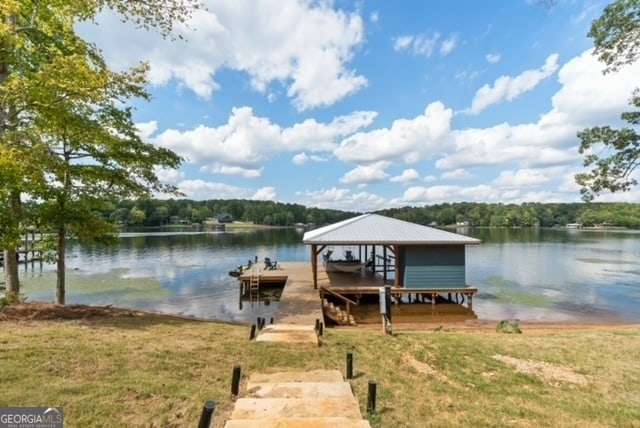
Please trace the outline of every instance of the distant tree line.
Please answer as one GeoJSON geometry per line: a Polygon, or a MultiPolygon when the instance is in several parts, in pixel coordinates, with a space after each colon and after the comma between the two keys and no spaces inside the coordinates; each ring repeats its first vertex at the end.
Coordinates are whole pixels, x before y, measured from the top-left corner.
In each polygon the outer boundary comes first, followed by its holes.
{"type": "MultiPolygon", "coordinates": [[[[620,203],[530,203],[516,204],[459,202],[415,207],[408,207],[381,210],[376,213],[424,225],[434,224],[442,226],[464,223],[476,227],[545,227],[564,226],[569,223],[579,223],[586,227],[593,226],[609,226],[633,228],[640,228],[640,204],[620,203]]],[[[183,199],[121,200],[102,212],[103,216],[121,224],[148,227],[155,227],[170,224],[173,218],[188,223],[200,223],[223,214],[230,214],[234,220],[262,225],[283,226],[292,226],[299,223],[322,225],[344,220],[360,213],[318,208],[309,208],[299,204],[234,199],[198,201],[183,199]]]]}
{"type": "Polygon", "coordinates": [[[234,221],[242,221],[260,225],[283,226],[292,226],[298,223],[305,223],[324,224],[337,222],[352,217],[357,214],[337,210],[314,208],[308,208],[299,204],[283,203],[268,201],[242,200],[237,199],[197,201],[185,199],[169,199],[165,200],[151,199],[142,200],[123,200],[113,204],[112,209],[104,210],[102,215],[120,224],[148,227],[156,227],[170,224],[174,219],[188,223],[202,223],[209,219],[216,219],[218,215],[230,214],[234,221]]]}
{"type": "Polygon", "coordinates": [[[620,203],[525,203],[521,204],[483,203],[462,203],[449,203],[420,207],[406,207],[379,211],[380,214],[421,224],[428,224],[449,225],[467,222],[470,226],[479,227],[545,227],[564,226],[569,223],[579,223],[586,227],[595,226],[612,226],[632,228],[640,228],[640,204],[620,203]]]}

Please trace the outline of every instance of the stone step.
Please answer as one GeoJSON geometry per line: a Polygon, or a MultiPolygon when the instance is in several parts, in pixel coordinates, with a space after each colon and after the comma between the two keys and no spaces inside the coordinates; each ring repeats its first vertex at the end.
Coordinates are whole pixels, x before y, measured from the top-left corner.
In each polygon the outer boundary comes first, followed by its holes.
{"type": "Polygon", "coordinates": [[[247,387],[246,396],[254,398],[293,398],[316,397],[346,397],[346,399],[350,399],[354,396],[350,384],[346,382],[292,382],[266,383],[248,382],[247,387]]]}
{"type": "Polygon", "coordinates": [[[307,343],[318,344],[318,337],[314,326],[305,326],[285,324],[271,324],[262,329],[256,338],[256,341],[271,342],[307,343]]]}
{"type": "Polygon", "coordinates": [[[302,372],[297,371],[268,373],[255,373],[250,376],[248,380],[247,386],[254,384],[275,383],[298,382],[345,382],[342,373],[338,370],[310,370],[302,372]]]}
{"type": "Polygon", "coordinates": [[[292,418],[265,418],[258,421],[254,419],[240,419],[227,421],[224,427],[227,428],[319,428],[371,428],[368,421],[360,419],[356,420],[342,417],[305,418],[290,417],[292,418]]]}
{"type": "Polygon", "coordinates": [[[284,417],[309,418],[339,417],[357,420],[361,420],[362,416],[358,404],[353,396],[349,397],[319,397],[297,398],[241,398],[236,401],[233,411],[231,415],[231,419],[253,419],[276,418],[284,417]]]}

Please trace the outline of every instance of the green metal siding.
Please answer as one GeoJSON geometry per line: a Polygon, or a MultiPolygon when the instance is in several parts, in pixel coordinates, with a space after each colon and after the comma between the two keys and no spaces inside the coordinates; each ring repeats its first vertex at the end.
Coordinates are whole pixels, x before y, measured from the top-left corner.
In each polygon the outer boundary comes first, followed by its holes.
{"type": "Polygon", "coordinates": [[[466,286],[465,267],[465,246],[447,246],[413,247],[409,246],[402,249],[404,262],[403,279],[403,285],[407,288],[435,288],[462,287],[466,286]]]}

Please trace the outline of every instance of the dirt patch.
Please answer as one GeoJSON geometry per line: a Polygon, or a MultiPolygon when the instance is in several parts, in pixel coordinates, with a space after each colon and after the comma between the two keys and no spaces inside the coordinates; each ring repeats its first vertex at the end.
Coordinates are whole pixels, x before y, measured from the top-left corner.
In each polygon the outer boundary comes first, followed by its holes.
{"type": "Polygon", "coordinates": [[[432,366],[426,363],[420,361],[411,355],[407,354],[404,354],[403,357],[404,362],[413,368],[418,372],[434,378],[441,381],[445,381],[446,377],[437,372],[432,366]]]}
{"type": "Polygon", "coordinates": [[[107,306],[65,305],[59,305],[48,303],[25,303],[21,304],[7,306],[0,308],[0,321],[26,321],[49,320],[72,320],[98,318],[104,318],[128,315],[134,315],[134,311],[126,309],[107,306]]]}
{"type": "MultiPolygon", "coordinates": [[[[608,330],[612,328],[638,328],[638,324],[631,324],[609,319],[591,319],[586,321],[546,322],[542,321],[522,322],[518,323],[524,335],[541,335],[569,333],[587,331],[608,330]]],[[[496,332],[496,328],[501,320],[474,320],[470,321],[436,323],[432,322],[418,323],[393,323],[393,334],[401,334],[405,332],[442,332],[484,334],[504,334],[496,332]]],[[[331,328],[343,330],[364,331],[381,331],[381,324],[359,324],[355,326],[336,326],[331,328]]]]}
{"type": "Polygon", "coordinates": [[[497,354],[493,358],[503,362],[510,366],[514,367],[518,372],[537,377],[542,380],[549,383],[556,384],[563,382],[583,386],[587,385],[587,380],[583,375],[576,373],[571,369],[566,367],[558,366],[543,361],[539,362],[529,360],[525,360],[497,354]]]}

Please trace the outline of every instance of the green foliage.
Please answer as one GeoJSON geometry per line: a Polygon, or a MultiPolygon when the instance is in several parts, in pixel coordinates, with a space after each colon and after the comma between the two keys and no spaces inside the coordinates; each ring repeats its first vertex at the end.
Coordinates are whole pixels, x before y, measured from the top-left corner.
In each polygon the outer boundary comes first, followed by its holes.
{"type": "Polygon", "coordinates": [[[498,333],[515,334],[520,334],[523,332],[517,322],[512,322],[507,320],[503,320],[497,325],[496,330],[498,333]]]}
{"type": "Polygon", "coordinates": [[[230,214],[234,221],[241,221],[256,224],[278,226],[292,226],[297,223],[314,223],[320,225],[342,221],[357,214],[337,210],[309,208],[299,204],[282,203],[270,201],[240,200],[235,199],[229,200],[218,199],[203,201],[197,201],[185,199],[179,200],[171,199],[167,200],[145,199],[126,199],[117,201],[100,211],[104,218],[109,218],[122,225],[128,225],[148,227],[156,227],[169,224],[172,218],[185,223],[199,223],[222,214],[230,214]]]}
{"type": "MultiPolygon", "coordinates": [[[[594,167],[590,172],[577,174],[574,179],[581,187],[582,198],[586,201],[591,201],[604,190],[608,190],[612,192],[627,191],[638,183],[633,174],[640,163],[640,134],[633,128],[612,129],[608,126],[585,129],[577,134],[581,141],[579,154],[585,154],[584,167],[594,167]]],[[[623,113],[623,119],[626,118],[631,124],[638,125],[638,118],[640,111],[623,113]]],[[[631,102],[636,108],[640,108],[640,92],[636,91],[631,102]]]]}
{"type": "Polygon", "coordinates": [[[616,71],[622,66],[635,62],[640,55],[640,0],[616,0],[605,8],[601,17],[593,22],[588,36],[594,39],[595,53],[600,61],[607,65],[606,71],[616,71]]]}
{"type": "MultiPolygon", "coordinates": [[[[592,167],[590,172],[577,174],[574,179],[581,187],[582,200],[591,201],[606,189],[612,192],[627,191],[638,183],[633,176],[640,161],[640,135],[635,128],[612,129],[608,126],[587,128],[577,134],[581,141],[579,153],[585,155],[584,167],[592,167]]],[[[622,66],[634,63],[640,56],[640,0],[616,0],[605,8],[601,17],[593,22],[588,35],[594,39],[595,49],[594,53],[606,66],[604,72],[615,72],[622,66]]],[[[622,119],[633,125],[640,125],[640,111],[635,111],[622,113],[622,119]]],[[[636,89],[629,104],[640,109],[640,89],[636,89]]]]}
{"type": "Polygon", "coordinates": [[[16,293],[11,293],[5,292],[4,296],[0,297],[0,308],[18,304],[27,302],[27,297],[25,295],[16,293]]]}
{"type": "MultiPolygon", "coordinates": [[[[420,207],[408,207],[380,210],[378,214],[426,225],[436,222],[440,226],[446,226],[438,221],[441,210],[446,212],[445,217],[451,217],[452,211],[454,220],[462,219],[474,227],[546,227],[563,226],[569,223],[581,223],[584,227],[601,226],[611,226],[633,228],[640,228],[640,204],[620,203],[551,203],[495,204],[462,202],[431,205],[420,207]]],[[[121,225],[133,225],[147,227],[156,227],[169,224],[171,218],[177,218],[188,223],[201,221],[207,218],[214,218],[219,214],[228,213],[232,215],[234,220],[257,224],[266,224],[280,226],[291,226],[296,223],[313,223],[320,225],[341,221],[354,216],[358,213],[316,208],[309,208],[302,205],[266,201],[244,200],[217,200],[197,201],[185,199],[170,199],[166,200],[146,199],[136,200],[128,199],[114,202],[94,211],[105,219],[121,225]]]]}
{"type": "MultiPolygon", "coordinates": [[[[0,171],[0,225],[2,236],[1,248],[12,248],[23,227],[34,224],[57,233],[58,286],[57,303],[64,303],[64,241],[69,235],[84,240],[108,242],[116,231],[113,223],[99,214],[109,199],[143,198],[157,192],[177,193],[175,187],[162,185],[156,174],[156,170],[177,168],[183,160],[172,151],[146,143],[140,138],[128,102],[133,99],[150,99],[146,90],[148,65],[143,63],[118,73],[109,69],[100,50],[77,35],[74,27],[79,20],[91,20],[105,8],[116,11],[124,21],[131,21],[139,27],[158,29],[164,37],[170,35],[174,23],[186,23],[191,15],[201,4],[199,0],[147,0],[141,3],[122,0],[42,0],[5,0],[0,7],[0,171]],[[34,209],[22,210],[23,195],[38,202],[34,209]]],[[[5,272],[11,289],[18,289],[17,267],[13,266],[5,272]]]]}
{"type": "Polygon", "coordinates": [[[546,227],[563,226],[569,223],[581,223],[585,226],[614,226],[634,228],[640,227],[640,205],[625,203],[524,203],[519,205],[513,204],[495,204],[462,202],[451,204],[447,203],[418,207],[408,207],[389,209],[378,211],[379,214],[417,223],[428,225],[435,222],[440,226],[447,226],[439,221],[441,210],[455,213],[456,218],[464,218],[472,227],[546,227]]]}

